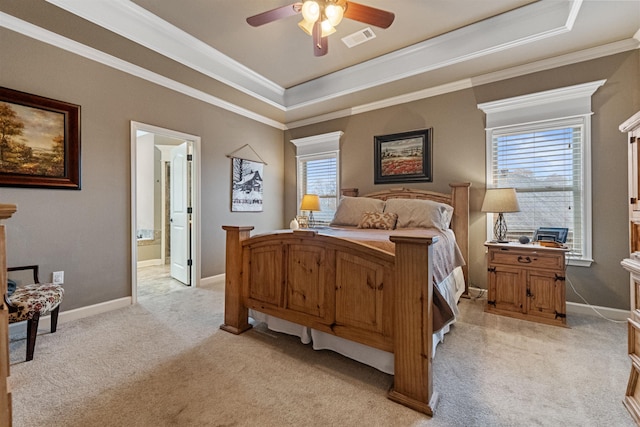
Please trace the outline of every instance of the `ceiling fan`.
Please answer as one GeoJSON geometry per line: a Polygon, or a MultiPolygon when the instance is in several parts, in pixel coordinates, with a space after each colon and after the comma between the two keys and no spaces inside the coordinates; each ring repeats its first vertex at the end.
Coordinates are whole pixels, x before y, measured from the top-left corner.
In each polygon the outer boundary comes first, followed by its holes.
{"type": "Polygon", "coordinates": [[[328,36],[334,32],[336,27],[341,21],[343,17],[382,28],[388,28],[393,22],[395,17],[393,13],[354,2],[345,0],[305,0],[277,8],[250,17],[245,20],[252,26],[257,27],[274,21],[301,13],[304,19],[297,25],[313,38],[313,48],[315,56],[322,56],[328,53],[328,36]]]}

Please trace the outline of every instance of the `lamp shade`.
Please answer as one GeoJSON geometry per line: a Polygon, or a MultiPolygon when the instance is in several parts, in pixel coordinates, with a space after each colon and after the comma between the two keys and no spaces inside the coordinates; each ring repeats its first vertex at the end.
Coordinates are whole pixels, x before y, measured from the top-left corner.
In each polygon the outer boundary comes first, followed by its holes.
{"type": "Polygon", "coordinates": [[[483,212],[497,213],[516,212],[520,211],[515,188],[496,188],[494,189],[487,189],[481,210],[483,212]]]}
{"type": "Polygon", "coordinates": [[[318,195],[314,194],[305,194],[302,199],[300,207],[300,210],[305,211],[321,211],[320,204],[320,200],[318,195]]]}

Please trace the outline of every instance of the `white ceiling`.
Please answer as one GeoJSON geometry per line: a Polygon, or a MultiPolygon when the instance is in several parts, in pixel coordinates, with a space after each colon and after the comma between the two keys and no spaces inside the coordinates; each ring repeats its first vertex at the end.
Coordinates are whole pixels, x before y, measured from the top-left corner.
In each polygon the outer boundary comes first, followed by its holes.
{"type": "Polygon", "coordinates": [[[55,5],[197,71],[232,91],[208,94],[202,97],[220,105],[281,128],[293,127],[471,86],[498,79],[638,48],[640,44],[640,0],[373,0],[361,0],[357,2],[393,12],[396,20],[387,30],[371,27],[377,38],[349,49],[340,39],[368,26],[346,18],[329,38],[329,53],[321,58],[313,55],[311,38],[298,28],[299,16],[293,16],[255,28],[244,21],[252,15],[289,4],[290,0],[46,0],[55,5]]]}

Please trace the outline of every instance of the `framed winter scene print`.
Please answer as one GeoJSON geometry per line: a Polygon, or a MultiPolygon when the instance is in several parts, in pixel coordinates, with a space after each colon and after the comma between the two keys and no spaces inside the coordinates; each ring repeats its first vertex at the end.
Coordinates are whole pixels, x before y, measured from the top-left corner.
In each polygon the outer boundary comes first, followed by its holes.
{"type": "Polygon", "coordinates": [[[263,209],[263,179],[262,177],[264,164],[262,163],[239,158],[232,158],[232,191],[231,210],[234,212],[261,212],[263,209]]]}

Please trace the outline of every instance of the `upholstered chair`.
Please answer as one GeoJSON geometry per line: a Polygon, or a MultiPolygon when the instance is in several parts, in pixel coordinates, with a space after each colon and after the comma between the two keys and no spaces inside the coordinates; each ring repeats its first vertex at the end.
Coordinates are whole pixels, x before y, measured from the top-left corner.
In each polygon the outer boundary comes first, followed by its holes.
{"type": "Polygon", "coordinates": [[[40,317],[50,313],[51,315],[51,333],[56,332],[60,304],[64,293],[63,287],[57,284],[47,283],[40,283],[38,277],[38,265],[32,265],[30,266],[13,267],[7,268],[8,272],[13,272],[23,270],[33,270],[33,283],[24,285],[19,283],[12,293],[5,295],[5,301],[9,307],[9,323],[15,323],[27,320],[27,339],[26,362],[33,359],[39,321],[40,317]]]}

